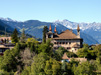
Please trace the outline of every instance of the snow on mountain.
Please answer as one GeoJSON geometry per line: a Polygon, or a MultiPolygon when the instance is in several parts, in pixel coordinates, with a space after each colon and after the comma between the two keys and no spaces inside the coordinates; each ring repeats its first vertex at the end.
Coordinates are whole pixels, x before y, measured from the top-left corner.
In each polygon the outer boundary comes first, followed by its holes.
{"type": "Polygon", "coordinates": [[[18,22],[15,20],[10,19],[12,18],[4,18],[0,17],[0,20],[9,21],[18,22]]]}
{"type": "Polygon", "coordinates": [[[66,20],[60,21],[61,20],[56,20],[56,21],[52,23],[57,24],[61,24],[68,28],[72,29],[76,29],[78,24],[79,24],[81,30],[83,30],[83,31],[87,29],[92,29],[96,31],[101,31],[101,23],[95,23],[97,22],[89,23],[80,23],[72,22],[68,20],[64,19],[66,20]]]}
{"type": "Polygon", "coordinates": [[[5,23],[9,25],[14,28],[16,28],[20,30],[24,27],[24,28],[28,29],[25,31],[32,31],[30,32],[29,33],[33,34],[34,31],[33,30],[32,32],[33,28],[36,30],[38,29],[35,28],[36,24],[38,27],[40,23],[43,25],[46,25],[47,23],[55,26],[58,27],[61,31],[63,30],[61,27],[70,28],[68,29],[73,29],[73,30],[77,29],[77,25],[79,24],[81,31],[82,32],[87,34],[88,35],[89,35],[95,39],[100,43],[101,43],[101,23],[95,23],[97,22],[89,23],[83,23],[85,22],[81,23],[74,22],[64,19],[66,20],[59,21],[61,20],[57,20],[55,21],[50,23],[46,22],[39,22],[41,21],[35,20],[31,20],[23,21],[23,22],[10,19],[11,18],[0,18],[0,20],[1,20],[5,23]],[[59,26],[60,24],[61,26],[60,29],[59,26]]]}
{"type": "Polygon", "coordinates": [[[66,19],[62,21],[58,20],[57,20],[54,22],[53,23],[58,25],[59,24],[60,24],[70,29],[77,29],[77,25],[79,24],[81,31],[91,36],[95,39],[99,41],[100,44],[101,42],[101,23],[95,23],[97,22],[89,23],[83,23],[85,22],[80,23],[72,22],[68,20],[66,20],[66,19]]]}

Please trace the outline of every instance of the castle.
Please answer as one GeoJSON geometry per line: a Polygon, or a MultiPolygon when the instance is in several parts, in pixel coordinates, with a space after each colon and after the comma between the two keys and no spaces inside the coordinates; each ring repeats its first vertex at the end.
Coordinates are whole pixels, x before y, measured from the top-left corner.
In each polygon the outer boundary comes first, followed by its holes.
{"type": "Polygon", "coordinates": [[[46,41],[48,39],[52,39],[52,41],[51,41],[53,44],[53,49],[55,50],[59,48],[59,47],[63,47],[68,50],[75,53],[77,52],[77,50],[83,46],[83,40],[84,39],[80,38],[80,29],[78,24],[77,31],[77,35],[73,33],[73,31],[72,30],[68,30],[68,29],[64,31],[59,34],[58,34],[55,26],[54,32],[53,34],[51,26],[50,24],[49,30],[46,34],[46,41]]]}

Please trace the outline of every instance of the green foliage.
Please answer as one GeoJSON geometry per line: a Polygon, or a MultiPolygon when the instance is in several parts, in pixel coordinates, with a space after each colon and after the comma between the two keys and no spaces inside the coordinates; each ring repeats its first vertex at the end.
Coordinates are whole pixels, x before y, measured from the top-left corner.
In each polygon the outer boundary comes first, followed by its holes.
{"type": "Polygon", "coordinates": [[[62,71],[62,75],[68,75],[68,71],[66,61],[63,61],[61,69],[62,71]]]}
{"type": "Polygon", "coordinates": [[[43,73],[45,73],[44,70],[46,62],[46,61],[48,58],[48,56],[44,53],[43,52],[39,54],[34,56],[33,61],[34,59],[34,61],[31,66],[31,75],[39,75],[43,73]]]}
{"type": "Polygon", "coordinates": [[[46,34],[48,31],[48,30],[47,26],[44,26],[43,31],[43,43],[46,43],[46,34]]]}
{"type": "Polygon", "coordinates": [[[26,43],[21,43],[23,42],[16,43],[16,46],[12,49],[11,50],[7,50],[4,52],[4,56],[0,56],[0,75],[16,75],[17,73],[21,75],[96,75],[96,71],[101,71],[101,47],[99,46],[93,47],[90,51],[87,44],[84,44],[84,47],[80,49],[79,48],[80,52],[77,52],[77,54],[79,57],[85,57],[90,58],[94,56],[97,56],[96,62],[94,61],[87,62],[81,63],[79,65],[79,62],[74,60],[75,59],[71,59],[71,60],[68,64],[65,60],[62,64],[61,62],[60,64],[61,58],[66,51],[68,57],[74,57],[77,55],[73,53],[72,52],[68,52],[68,51],[61,47],[57,50],[54,52],[52,51],[53,43],[52,45],[51,40],[47,40],[47,42],[46,43],[38,44],[38,40],[37,42],[34,38],[30,38],[28,39],[27,39],[26,43]]]}
{"type": "Polygon", "coordinates": [[[74,75],[74,72],[76,68],[79,64],[79,61],[76,61],[73,57],[70,62],[68,64],[68,71],[69,69],[68,74],[70,75],[74,75]]]}
{"type": "Polygon", "coordinates": [[[77,53],[78,57],[88,57],[88,47],[85,46],[85,47],[79,49],[77,53]]]}
{"type": "Polygon", "coordinates": [[[96,54],[98,57],[101,56],[101,45],[98,45],[94,47],[94,49],[96,52],[96,54]]]}
{"type": "Polygon", "coordinates": [[[15,30],[14,30],[12,35],[11,38],[12,43],[16,43],[19,42],[18,33],[17,29],[15,27],[15,30]]]}
{"type": "Polygon", "coordinates": [[[62,47],[58,47],[60,48],[56,50],[54,54],[54,56],[56,59],[56,60],[60,61],[65,51],[66,53],[66,50],[62,47]]]}
{"type": "Polygon", "coordinates": [[[3,56],[0,56],[0,69],[2,69],[3,63],[3,56]]]}
{"type": "MultiPolygon", "coordinates": [[[[100,49],[97,54],[99,54],[97,58],[96,59],[97,70],[100,71],[101,71],[101,60],[100,49]]],[[[98,47],[97,46],[97,48],[98,48],[98,47]]]]}
{"type": "Polygon", "coordinates": [[[27,46],[27,44],[25,43],[19,43],[19,49],[24,50],[27,46]]]}
{"type": "Polygon", "coordinates": [[[74,75],[96,75],[95,71],[94,73],[95,69],[94,65],[90,64],[87,60],[87,62],[83,62],[83,63],[78,65],[75,69],[74,71],[74,75]]]}
{"type": "Polygon", "coordinates": [[[31,67],[29,66],[23,70],[21,74],[22,75],[30,75],[31,69],[31,67]]]}
{"type": "Polygon", "coordinates": [[[31,43],[38,44],[38,41],[33,38],[28,38],[26,42],[27,46],[30,47],[31,45],[31,43]]]}
{"type": "Polygon", "coordinates": [[[96,63],[97,70],[99,73],[99,70],[101,74],[101,65],[99,61],[99,58],[97,58],[96,63]]]}
{"type": "Polygon", "coordinates": [[[75,64],[77,66],[79,63],[79,61],[76,61],[73,57],[70,62],[71,65],[75,64]]]}
{"type": "Polygon", "coordinates": [[[32,52],[38,53],[37,47],[38,45],[38,41],[37,41],[33,38],[28,38],[26,42],[28,48],[29,47],[31,51],[32,52]]]}
{"type": "Polygon", "coordinates": [[[85,45],[84,43],[83,48],[80,48],[77,53],[76,53],[78,57],[85,57],[89,59],[96,59],[97,53],[96,55],[97,51],[95,49],[91,49],[91,51],[86,43],[85,45]]]}
{"type": "Polygon", "coordinates": [[[89,45],[84,43],[83,46],[83,47],[87,47],[88,49],[89,45]]]}
{"type": "Polygon", "coordinates": [[[35,46],[34,43],[32,43],[30,48],[31,52],[36,52],[35,46]]]}
{"type": "Polygon", "coordinates": [[[23,43],[27,42],[26,41],[26,37],[25,33],[24,28],[23,28],[20,41],[23,43]]]}
{"type": "Polygon", "coordinates": [[[67,51],[69,52],[66,52],[66,53],[69,58],[73,57],[77,57],[77,55],[75,53],[71,52],[67,51]]]}
{"type": "Polygon", "coordinates": [[[12,51],[6,50],[4,53],[4,58],[2,62],[3,62],[2,67],[2,69],[6,70],[4,71],[9,71],[9,72],[13,70],[14,71],[18,70],[17,69],[17,65],[16,67],[17,64],[17,61],[15,57],[16,56],[16,52],[15,54],[13,50],[12,51]],[[14,54],[13,55],[13,53],[14,53],[14,54]]]}
{"type": "Polygon", "coordinates": [[[10,74],[10,73],[3,70],[0,70],[0,75],[12,75],[14,74],[10,74]]]}
{"type": "Polygon", "coordinates": [[[46,40],[48,41],[45,43],[40,44],[38,48],[38,53],[42,52],[46,53],[50,55],[52,55],[52,51],[53,53],[52,48],[53,45],[50,40],[46,40]]]}
{"type": "Polygon", "coordinates": [[[14,73],[17,69],[17,66],[18,62],[16,58],[19,54],[20,50],[19,49],[19,44],[16,44],[15,48],[10,50],[7,50],[4,52],[4,56],[2,57],[0,57],[1,62],[0,60],[0,62],[1,66],[0,64],[0,69],[4,70],[5,71],[10,72],[14,71],[14,73]]]}
{"type": "Polygon", "coordinates": [[[61,69],[60,71],[61,66],[60,68],[60,63],[54,59],[50,58],[51,59],[46,61],[45,71],[46,75],[61,75],[61,69]]]}

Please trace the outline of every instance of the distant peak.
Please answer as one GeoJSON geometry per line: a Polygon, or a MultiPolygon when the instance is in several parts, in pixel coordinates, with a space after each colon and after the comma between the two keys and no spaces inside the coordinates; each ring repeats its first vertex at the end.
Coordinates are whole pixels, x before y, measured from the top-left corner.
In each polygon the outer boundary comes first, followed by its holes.
{"type": "Polygon", "coordinates": [[[68,22],[66,21],[70,22],[70,21],[66,19],[62,20],[58,20],[60,19],[53,21],[58,23],[61,22],[68,22]]]}
{"type": "Polygon", "coordinates": [[[15,20],[10,19],[12,18],[4,18],[0,17],[1,20],[8,21],[15,21],[18,22],[15,20]]]}
{"type": "Polygon", "coordinates": [[[55,22],[60,22],[59,18],[58,20],[53,21],[55,22]]]}
{"type": "Polygon", "coordinates": [[[62,21],[70,21],[66,19],[65,19],[62,21]]]}

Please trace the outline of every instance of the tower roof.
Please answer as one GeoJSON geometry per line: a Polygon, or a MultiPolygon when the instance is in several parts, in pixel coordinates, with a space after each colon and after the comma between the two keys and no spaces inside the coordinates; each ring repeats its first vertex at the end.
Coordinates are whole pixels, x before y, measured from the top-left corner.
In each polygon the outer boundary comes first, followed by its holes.
{"type": "Polygon", "coordinates": [[[78,24],[77,30],[80,31],[79,25],[78,24]]]}
{"type": "Polygon", "coordinates": [[[55,32],[57,32],[56,27],[55,25],[54,33],[55,32]]]}
{"type": "Polygon", "coordinates": [[[51,25],[50,24],[49,31],[52,31],[51,25]]]}

